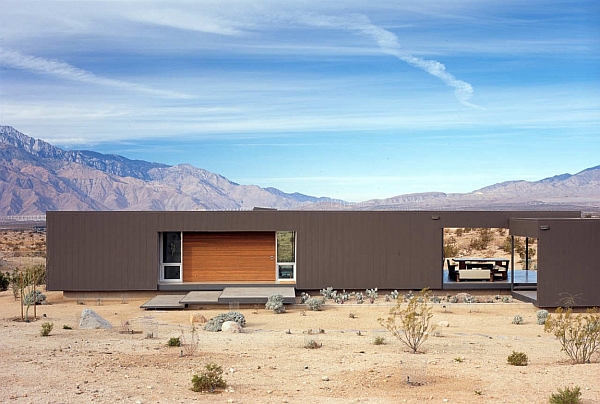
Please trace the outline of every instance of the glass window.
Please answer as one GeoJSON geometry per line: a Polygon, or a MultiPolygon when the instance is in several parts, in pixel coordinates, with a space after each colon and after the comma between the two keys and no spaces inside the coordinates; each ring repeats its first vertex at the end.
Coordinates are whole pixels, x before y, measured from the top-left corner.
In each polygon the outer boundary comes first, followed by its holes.
{"type": "Polygon", "coordinates": [[[164,232],[163,235],[163,246],[162,257],[163,263],[181,263],[181,233],[177,232],[164,232]]]}
{"type": "Polygon", "coordinates": [[[168,265],[164,265],[163,268],[163,272],[164,270],[163,276],[165,280],[179,280],[181,277],[181,266],[177,265],[176,266],[168,265]]]}
{"type": "Polygon", "coordinates": [[[295,239],[293,231],[283,231],[281,232],[277,232],[276,238],[277,240],[277,262],[290,263],[295,262],[295,239]]]}

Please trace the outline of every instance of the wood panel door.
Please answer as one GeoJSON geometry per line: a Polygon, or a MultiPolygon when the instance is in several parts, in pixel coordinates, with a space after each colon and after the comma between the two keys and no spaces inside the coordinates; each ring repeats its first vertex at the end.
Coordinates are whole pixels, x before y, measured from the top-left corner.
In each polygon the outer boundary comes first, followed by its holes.
{"type": "Polygon", "coordinates": [[[275,241],[275,232],[215,232],[213,233],[183,233],[183,282],[276,282],[275,241]]]}

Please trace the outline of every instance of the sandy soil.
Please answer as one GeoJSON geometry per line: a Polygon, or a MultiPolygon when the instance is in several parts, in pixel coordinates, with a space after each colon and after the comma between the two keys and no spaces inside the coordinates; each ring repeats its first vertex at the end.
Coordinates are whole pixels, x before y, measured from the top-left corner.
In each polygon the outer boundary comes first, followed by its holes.
{"type": "Polygon", "coordinates": [[[46,292],[51,304],[37,307],[38,320],[28,323],[13,320],[21,315],[19,304],[8,291],[0,293],[0,353],[0,401],[12,403],[87,403],[91,402],[168,403],[204,402],[209,403],[421,403],[546,403],[550,394],[565,386],[581,386],[583,403],[600,403],[600,358],[596,355],[592,364],[572,365],[561,351],[559,343],[536,323],[535,307],[526,303],[450,304],[434,306],[435,322],[448,321],[451,326],[441,329],[424,344],[424,354],[410,354],[378,324],[377,318],[388,315],[389,303],[346,305],[327,304],[322,312],[304,311],[304,306],[291,306],[287,313],[278,315],[257,307],[240,309],[248,321],[243,334],[199,332],[200,341],[196,355],[180,357],[180,349],[165,346],[169,338],[178,336],[184,331],[189,339],[190,313],[200,313],[209,319],[229,308],[176,311],[144,311],[138,307],[146,300],[90,302],[84,305],[64,300],[61,293],[46,292]],[[210,361],[223,366],[229,388],[219,394],[194,393],[190,390],[192,375],[199,372],[210,361]],[[80,311],[91,308],[113,324],[113,330],[78,330],[80,311]],[[531,362],[526,368],[507,365],[507,356],[513,351],[525,351],[531,362]],[[304,349],[307,329],[323,329],[323,333],[310,336],[323,345],[318,349],[304,349]],[[54,322],[54,329],[48,338],[39,335],[44,321],[54,322]],[[137,334],[121,334],[121,326],[126,320],[137,334]],[[510,323],[517,313],[526,320],[521,326],[510,323]],[[385,337],[385,345],[373,345],[376,336],[385,337]],[[407,378],[422,385],[407,385],[407,378]],[[73,330],[63,329],[63,325],[71,326],[73,330]],[[155,338],[145,338],[150,331],[155,338]]]}

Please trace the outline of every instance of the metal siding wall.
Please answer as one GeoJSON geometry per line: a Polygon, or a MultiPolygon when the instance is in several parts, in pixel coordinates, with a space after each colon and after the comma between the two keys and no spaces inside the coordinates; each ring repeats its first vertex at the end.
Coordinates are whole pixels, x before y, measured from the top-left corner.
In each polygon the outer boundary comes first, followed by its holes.
{"type": "Polygon", "coordinates": [[[48,212],[48,258],[52,269],[49,274],[49,287],[54,290],[83,291],[156,290],[158,281],[158,233],[165,231],[263,231],[292,230],[297,232],[297,289],[318,289],[330,286],[340,289],[361,289],[369,287],[411,289],[426,287],[441,289],[441,249],[440,232],[443,227],[507,227],[510,217],[578,217],[578,212],[412,212],[372,211],[368,212],[265,211],[241,212],[48,212]],[[432,220],[430,216],[440,216],[440,220],[432,220]]]}
{"type": "Polygon", "coordinates": [[[600,287],[600,227],[600,221],[594,219],[573,221],[549,220],[540,221],[537,225],[544,224],[549,226],[550,230],[540,232],[538,258],[538,304],[543,307],[555,307],[561,304],[560,300],[566,296],[575,296],[577,305],[588,306],[600,306],[600,295],[597,291],[600,287]]]}

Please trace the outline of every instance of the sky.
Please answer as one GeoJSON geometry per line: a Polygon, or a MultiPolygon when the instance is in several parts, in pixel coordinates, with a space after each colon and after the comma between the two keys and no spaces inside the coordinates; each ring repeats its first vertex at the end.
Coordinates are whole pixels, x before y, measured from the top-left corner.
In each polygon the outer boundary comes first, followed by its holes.
{"type": "Polygon", "coordinates": [[[470,192],[495,183],[514,180],[534,181],[564,173],[575,173],[600,164],[600,3],[596,0],[521,1],[505,0],[414,0],[225,1],[58,1],[0,0],[0,123],[64,149],[84,149],[172,165],[187,164],[223,175],[234,182],[356,202],[417,192],[470,192]]]}

